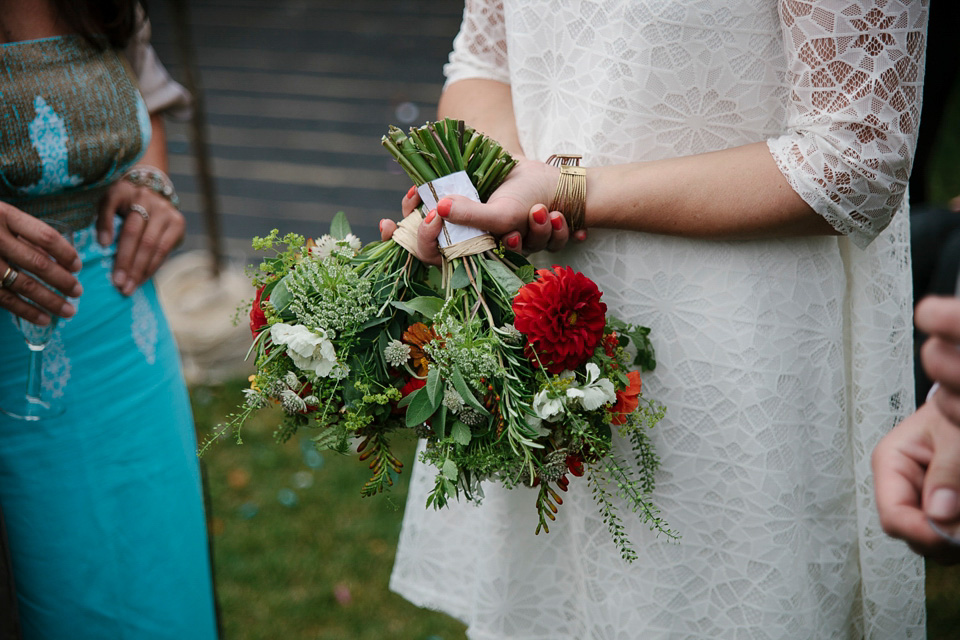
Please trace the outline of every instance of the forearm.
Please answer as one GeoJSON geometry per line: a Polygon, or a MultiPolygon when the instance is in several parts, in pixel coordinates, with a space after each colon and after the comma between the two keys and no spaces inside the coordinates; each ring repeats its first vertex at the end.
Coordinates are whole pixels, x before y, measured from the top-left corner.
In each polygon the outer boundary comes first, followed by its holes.
{"type": "Polygon", "coordinates": [[[764,142],[719,151],[659,161],[587,168],[586,226],[590,227],[622,229],[691,237],[745,237],[816,235],[829,235],[837,233],[824,219],[812,210],[788,184],[770,154],[764,142]]]}
{"type": "Polygon", "coordinates": [[[484,79],[465,79],[449,85],[441,96],[438,105],[438,118],[449,117],[459,119],[496,140],[509,152],[516,157],[522,157],[523,153],[518,136],[510,86],[497,81],[484,79]]]}
{"type": "Polygon", "coordinates": [[[168,173],[168,159],[166,145],[165,126],[162,114],[157,113],[150,116],[152,131],[151,139],[147,149],[138,164],[150,165],[168,173]]]}
{"type": "MultiPolygon", "coordinates": [[[[586,228],[610,228],[693,237],[717,237],[748,238],[772,236],[833,235],[837,232],[792,189],[778,168],[765,143],[760,142],[725,150],[657,161],[587,168],[586,228]]],[[[459,118],[496,139],[513,154],[522,156],[509,85],[492,80],[470,79],[451,83],[442,96],[438,107],[438,116],[459,118]]],[[[559,174],[556,168],[530,162],[522,171],[514,171],[539,184],[528,183],[519,199],[528,205],[522,213],[538,202],[549,206],[553,200],[559,174]]],[[[506,232],[507,218],[475,223],[486,230],[506,232]]],[[[525,224],[518,219],[513,227],[525,233],[525,224]]]]}

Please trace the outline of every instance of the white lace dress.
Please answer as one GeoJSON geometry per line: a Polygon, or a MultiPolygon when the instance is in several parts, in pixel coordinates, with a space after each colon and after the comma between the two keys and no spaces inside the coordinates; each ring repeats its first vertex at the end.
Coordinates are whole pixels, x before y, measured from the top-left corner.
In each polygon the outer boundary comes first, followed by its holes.
{"type": "Polygon", "coordinates": [[[424,509],[430,470],[415,470],[391,587],[417,604],[443,610],[467,622],[471,640],[624,640],[637,638],[890,639],[924,637],[923,565],[903,544],[884,537],[876,517],[868,457],[879,438],[914,408],[907,210],[904,197],[918,122],[927,10],[926,0],[570,0],[469,1],[447,70],[448,81],[486,77],[510,83],[521,143],[527,155],[542,160],[557,152],[582,152],[587,166],[683,156],[765,140],[789,184],[844,236],[720,242],[591,229],[589,241],[550,259],[573,266],[598,281],[611,314],[652,327],[659,367],[645,378],[644,392],[666,404],[669,412],[653,436],[662,461],[655,498],[667,522],[683,535],[679,543],[657,537],[637,522],[629,531],[641,557],[630,566],[621,561],[584,482],[574,480],[550,535],[535,536],[534,492],[489,490],[481,508],[464,503],[442,512],[424,509]]]}

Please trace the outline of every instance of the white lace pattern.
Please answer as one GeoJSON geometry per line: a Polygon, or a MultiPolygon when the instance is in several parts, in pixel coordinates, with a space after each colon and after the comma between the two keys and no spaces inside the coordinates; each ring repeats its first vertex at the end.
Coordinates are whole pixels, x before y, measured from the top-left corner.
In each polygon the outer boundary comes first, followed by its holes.
{"type": "Polygon", "coordinates": [[[644,392],[668,405],[668,414],[652,435],[663,462],[655,498],[667,522],[684,536],[674,544],[626,518],[640,557],[632,566],[621,562],[583,480],[574,480],[550,534],[536,537],[533,492],[489,489],[483,507],[460,505],[442,512],[424,509],[429,470],[415,470],[391,587],[418,604],[441,609],[467,621],[471,640],[624,640],[638,638],[898,639],[924,637],[923,564],[902,544],[885,537],[879,526],[872,496],[869,456],[878,439],[913,408],[909,221],[903,200],[917,131],[927,0],[469,0],[447,72],[448,81],[484,77],[510,83],[521,142],[526,155],[543,160],[553,153],[583,152],[586,166],[669,158],[765,141],[789,184],[844,236],[723,242],[592,230],[589,240],[549,259],[571,265],[597,281],[611,314],[652,328],[659,366],[644,378],[644,392]]]}

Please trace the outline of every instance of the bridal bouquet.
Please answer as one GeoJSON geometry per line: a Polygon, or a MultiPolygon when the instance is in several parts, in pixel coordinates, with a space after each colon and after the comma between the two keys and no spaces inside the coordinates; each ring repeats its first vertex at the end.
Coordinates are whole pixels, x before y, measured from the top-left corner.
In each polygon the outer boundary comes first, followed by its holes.
{"type": "MultiPolygon", "coordinates": [[[[647,432],[663,417],[664,407],[644,397],[639,369],[651,370],[656,364],[646,328],[629,325],[609,316],[596,284],[565,266],[536,270],[522,256],[504,251],[489,235],[448,225],[439,242],[446,258],[438,275],[406,251],[415,236],[362,246],[339,213],[328,234],[313,242],[295,234],[254,239],[256,248],[275,253],[261,264],[253,279],[256,295],[250,313],[257,369],[243,407],[220,431],[239,430],[247,418],[262,407],[279,403],[286,415],[276,434],[280,441],[309,426],[317,449],[355,450],[373,473],[360,492],[366,496],[386,490],[403,466],[389,448],[396,432],[413,433],[426,441],[421,460],[437,469],[428,504],[440,509],[452,499],[482,500],[484,482],[533,487],[539,522],[536,532],[549,532],[570,482],[581,476],[589,484],[611,534],[626,561],[636,558],[617,510],[616,494],[651,527],[672,537],[650,499],[658,463],[647,432]],[[629,442],[635,466],[612,450],[614,430],[629,442]]],[[[416,183],[427,206],[452,192],[484,201],[506,177],[514,163],[496,142],[456,121],[446,120],[403,133],[393,127],[383,143],[416,183]]]]}

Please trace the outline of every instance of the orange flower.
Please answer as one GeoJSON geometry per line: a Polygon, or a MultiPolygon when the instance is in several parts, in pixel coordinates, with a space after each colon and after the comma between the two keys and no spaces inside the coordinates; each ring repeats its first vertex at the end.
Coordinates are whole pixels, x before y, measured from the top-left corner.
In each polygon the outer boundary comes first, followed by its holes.
{"type": "Polygon", "coordinates": [[[434,330],[423,323],[418,322],[412,325],[402,334],[402,341],[410,346],[410,356],[413,363],[413,367],[418,376],[423,377],[427,375],[429,366],[429,361],[422,348],[428,343],[439,338],[434,330]]]}
{"type": "Polygon", "coordinates": [[[626,421],[626,416],[636,410],[639,405],[639,401],[638,396],[641,394],[642,382],[640,373],[636,371],[631,371],[626,374],[630,382],[626,389],[616,392],[616,402],[608,411],[611,423],[615,425],[623,425],[626,421]]]}

